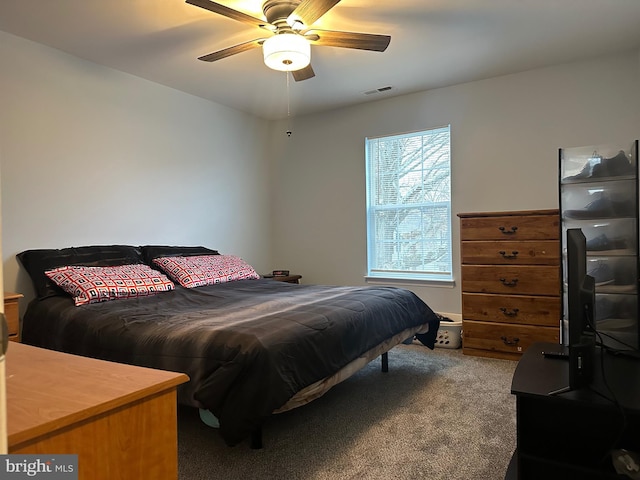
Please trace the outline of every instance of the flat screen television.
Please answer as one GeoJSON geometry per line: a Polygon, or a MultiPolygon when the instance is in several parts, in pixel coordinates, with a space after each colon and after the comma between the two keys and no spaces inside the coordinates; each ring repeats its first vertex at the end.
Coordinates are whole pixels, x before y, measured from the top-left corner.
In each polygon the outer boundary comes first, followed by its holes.
{"type": "Polygon", "coordinates": [[[587,274],[586,261],[587,254],[586,239],[581,229],[577,228],[567,229],[566,235],[567,305],[569,363],[569,389],[574,390],[590,385],[593,377],[594,360],[596,341],[595,318],[594,314],[595,306],[595,279],[587,274]]]}

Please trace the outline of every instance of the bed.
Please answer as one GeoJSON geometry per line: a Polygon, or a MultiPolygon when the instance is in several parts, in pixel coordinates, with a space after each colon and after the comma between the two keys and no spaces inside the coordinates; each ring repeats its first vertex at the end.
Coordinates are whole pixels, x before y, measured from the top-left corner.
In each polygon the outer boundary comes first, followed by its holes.
{"type": "Polygon", "coordinates": [[[70,266],[87,271],[129,268],[152,270],[163,278],[182,280],[166,274],[172,270],[166,266],[160,267],[158,262],[193,262],[200,259],[221,261],[225,256],[204,247],[110,245],[24,251],[17,256],[34,284],[36,298],[30,302],[23,318],[22,342],[45,348],[118,362],[187,373],[191,380],[178,389],[179,403],[211,412],[219,422],[220,432],[228,446],[252,437],[254,447],[261,444],[261,425],[269,415],[300,406],[318,397],[378,356],[405,340],[415,336],[432,349],[440,318],[411,291],[392,287],[360,287],[293,284],[262,278],[247,264],[241,265],[254,273],[237,278],[225,271],[221,281],[186,287],[177,281],[163,292],[157,282],[148,294],[126,295],[106,298],[77,305],[78,296],[56,277],[70,266]]]}

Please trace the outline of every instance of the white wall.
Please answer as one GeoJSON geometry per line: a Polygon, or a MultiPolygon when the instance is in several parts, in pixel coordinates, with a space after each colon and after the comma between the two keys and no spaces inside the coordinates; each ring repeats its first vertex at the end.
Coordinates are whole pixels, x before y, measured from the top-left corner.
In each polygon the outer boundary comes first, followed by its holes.
{"type": "Polygon", "coordinates": [[[63,247],[96,244],[162,244],[203,245],[241,256],[262,271],[270,271],[270,214],[268,201],[271,178],[263,147],[267,130],[267,122],[205,100],[70,56],[59,51],[0,32],[0,152],[2,207],[2,246],[5,289],[25,293],[28,300],[32,293],[30,281],[19,267],[14,255],[26,249],[63,247]]]}
{"type": "Polygon", "coordinates": [[[302,275],[304,283],[363,284],[366,271],[366,237],[364,161],[364,137],[404,132],[451,124],[452,140],[452,196],[455,288],[409,286],[437,311],[460,312],[459,257],[459,222],[456,213],[467,212],[558,208],[558,148],[620,142],[624,147],[640,136],[640,66],[637,51],[599,59],[542,69],[373,102],[332,112],[294,119],[291,139],[283,135],[288,126],[284,121],[272,124],[271,146],[275,178],[274,263],[302,275]]]}
{"type": "MultiPolygon", "coordinates": [[[[292,120],[293,137],[287,138],[288,122],[267,122],[205,100],[76,58],[58,51],[0,32],[0,157],[2,200],[2,246],[5,288],[31,295],[31,285],[14,258],[24,249],[112,243],[202,244],[242,256],[263,272],[282,267],[303,275],[303,283],[365,284],[366,263],[364,137],[417,130],[451,123],[452,128],[453,212],[557,208],[557,159],[559,147],[630,141],[640,136],[640,65],[638,51],[398,97],[292,120]]],[[[459,284],[455,288],[410,287],[438,311],[460,312],[459,284]]],[[[454,272],[459,280],[458,218],[453,216],[454,272]]]]}

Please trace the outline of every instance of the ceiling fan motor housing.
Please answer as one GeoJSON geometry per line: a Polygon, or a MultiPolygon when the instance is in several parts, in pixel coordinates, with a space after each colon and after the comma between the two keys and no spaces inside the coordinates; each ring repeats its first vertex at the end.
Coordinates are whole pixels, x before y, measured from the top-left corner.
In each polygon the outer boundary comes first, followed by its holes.
{"type": "Polygon", "coordinates": [[[289,16],[296,8],[299,5],[300,1],[284,0],[267,0],[263,5],[263,12],[268,22],[273,25],[279,28],[290,28],[286,21],[289,16]]]}

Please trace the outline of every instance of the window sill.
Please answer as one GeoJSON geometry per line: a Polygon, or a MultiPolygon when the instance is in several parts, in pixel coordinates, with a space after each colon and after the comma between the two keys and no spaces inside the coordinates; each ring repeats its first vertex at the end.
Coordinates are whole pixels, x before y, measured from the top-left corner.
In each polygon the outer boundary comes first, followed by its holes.
{"type": "Polygon", "coordinates": [[[451,288],[455,288],[455,280],[453,279],[442,280],[430,279],[415,279],[391,277],[369,276],[364,276],[366,283],[382,285],[389,284],[398,285],[421,286],[434,287],[451,288]]]}

